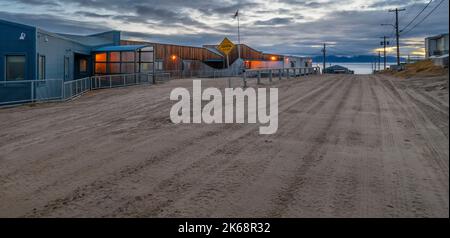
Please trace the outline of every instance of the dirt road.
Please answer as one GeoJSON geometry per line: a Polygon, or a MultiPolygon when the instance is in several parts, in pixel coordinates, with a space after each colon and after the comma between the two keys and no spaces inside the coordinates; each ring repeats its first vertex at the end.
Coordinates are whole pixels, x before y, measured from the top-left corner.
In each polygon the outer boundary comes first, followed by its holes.
{"type": "MultiPolygon", "coordinates": [[[[191,125],[175,125],[170,122],[169,111],[174,102],[168,101],[171,88],[182,86],[192,88],[192,80],[176,80],[156,86],[144,86],[97,91],[70,102],[28,106],[0,110],[0,217],[449,217],[449,115],[448,88],[441,87],[439,81],[429,90],[416,81],[411,83],[383,76],[356,76],[311,76],[274,82],[272,86],[279,88],[279,129],[275,135],[258,135],[258,125],[241,124],[191,125]]],[[[225,86],[224,80],[204,80],[203,85],[225,86]]]]}

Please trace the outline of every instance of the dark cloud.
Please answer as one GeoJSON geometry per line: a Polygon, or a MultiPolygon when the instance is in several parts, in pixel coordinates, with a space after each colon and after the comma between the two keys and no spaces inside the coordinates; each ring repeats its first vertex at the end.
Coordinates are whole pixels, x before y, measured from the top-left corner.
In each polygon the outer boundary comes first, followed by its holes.
{"type": "Polygon", "coordinates": [[[253,24],[256,25],[263,25],[267,26],[282,25],[287,25],[293,22],[293,18],[271,18],[273,19],[262,21],[257,21],[253,24]]]}
{"type": "Polygon", "coordinates": [[[85,17],[98,18],[109,18],[114,17],[114,15],[108,14],[99,14],[94,12],[82,11],[78,11],[73,14],[85,17]]]}
{"type": "MultiPolygon", "coordinates": [[[[231,19],[237,8],[241,13],[241,41],[257,49],[279,53],[304,54],[318,54],[322,43],[326,42],[332,46],[329,51],[338,54],[365,54],[370,53],[379,46],[380,37],[384,35],[392,36],[392,27],[382,27],[379,23],[392,23],[393,15],[386,10],[394,7],[405,7],[407,11],[400,13],[400,26],[405,26],[423,7],[427,0],[394,0],[390,1],[380,0],[373,1],[357,0],[281,0],[270,2],[251,0],[208,0],[79,0],[68,1],[58,0],[0,0],[0,18],[37,26],[50,31],[79,34],[88,34],[121,27],[125,38],[139,39],[176,44],[199,45],[217,43],[226,36],[233,40],[237,38],[237,23],[231,19]],[[359,7],[348,7],[358,1],[359,7]],[[321,17],[314,17],[314,14],[322,14],[321,17]]],[[[421,24],[406,35],[402,36],[403,53],[423,45],[423,37],[448,32],[448,0],[440,8],[421,24]]],[[[438,2],[434,1],[422,17],[438,2]]]]}

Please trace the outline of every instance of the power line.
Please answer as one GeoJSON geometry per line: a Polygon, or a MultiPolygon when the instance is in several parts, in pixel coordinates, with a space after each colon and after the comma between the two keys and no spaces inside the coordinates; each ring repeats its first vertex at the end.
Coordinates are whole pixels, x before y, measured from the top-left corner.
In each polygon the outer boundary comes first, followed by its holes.
{"type": "MultiPolygon", "coordinates": [[[[392,38],[392,40],[395,34],[395,29],[394,27],[389,35],[389,38],[392,38]]],[[[395,19],[395,15],[393,15],[390,22],[393,24],[394,24],[395,19]]]]}
{"type": "Polygon", "coordinates": [[[425,17],[411,28],[407,31],[401,34],[403,34],[403,35],[407,34],[417,27],[419,25],[422,23],[435,11],[445,0],[441,0],[425,17]]]}
{"type": "Polygon", "coordinates": [[[433,1],[434,0],[430,0],[420,12],[401,30],[399,31],[401,32],[405,30],[407,28],[422,14],[428,7],[433,1]]]}
{"type": "Polygon", "coordinates": [[[407,7],[411,10],[411,11],[406,11],[405,15],[403,17],[405,18],[409,16],[412,11],[414,8],[415,10],[415,8],[419,2],[418,0],[414,0],[414,3],[410,6],[407,7]]]}

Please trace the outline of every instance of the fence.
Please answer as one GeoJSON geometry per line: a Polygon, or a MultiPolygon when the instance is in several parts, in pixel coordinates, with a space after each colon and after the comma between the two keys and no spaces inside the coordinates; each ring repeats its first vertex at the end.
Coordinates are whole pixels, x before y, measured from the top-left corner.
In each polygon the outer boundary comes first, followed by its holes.
{"type": "Polygon", "coordinates": [[[0,105],[18,104],[36,101],[46,101],[59,100],[63,98],[62,88],[63,86],[63,80],[51,79],[46,80],[33,80],[11,81],[0,81],[0,105]]]}
{"type": "MultiPolygon", "coordinates": [[[[282,68],[274,69],[270,68],[260,69],[254,69],[246,70],[242,75],[242,79],[243,87],[247,87],[248,79],[251,78],[256,78],[256,83],[261,85],[261,78],[267,78],[269,82],[272,82],[274,77],[277,77],[280,81],[284,77],[288,79],[291,77],[296,77],[313,74],[320,74],[320,67],[303,67],[301,68],[282,68]]],[[[228,85],[231,86],[229,81],[228,85]]]]}
{"type": "MultiPolygon", "coordinates": [[[[226,71],[213,70],[203,71],[192,71],[187,75],[179,71],[172,71],[158,72],[153,75],[152,73],[144,73],[113,75],[97,76],[89,77],[66,82],[60,79],[35,80],[13,81],[0,81],[0,106],[27,103],[32,102],[55,101],[68,100],[74,98],[92,90],[127,86],[143,84],[153,84],[157,82],[163,82],[177,77],[207,77],[211,78],[228,77],[242,77],[243,81],[243,86],[246,87],[248,78],[256,78],[259,85],[262,78],[268,78],[271,83],[274,77],[281,79],[311,74],[319,74],[321,70],[317,67],[310,67],[308,68],[253,69],[244,71],[240,76],[226,71]]],[[[228,80],[230,86],[230,80],[228,80]]]]}
{"type": "MultiPolygon", "coordinates": [[[[141,84],[153,84],[153,73],[138,73],[136,74],[116,75],[96,76],[79,79],[71,81],[65,81],[61,79],[32,80],[14,81],[0,81],[0,106],[19,104],[34,102],[55,101],[68,100],[74,98],[92,90],[117,87],[122,87],[141,84]]],[[[170,80],[170,74],[166,73],[156,73],[154,78],[156,82],[160,82],[170,80]]]]}
{"type": "Polygon", "coordinates": [[[195,77],[198,78],[214,78],[229,77],[238,76],[237,73],[233,73],[232,71],[222,70],[172,70],[168,71],[163,72],[169,74],[171,79],[191,78],[195,77]]]}

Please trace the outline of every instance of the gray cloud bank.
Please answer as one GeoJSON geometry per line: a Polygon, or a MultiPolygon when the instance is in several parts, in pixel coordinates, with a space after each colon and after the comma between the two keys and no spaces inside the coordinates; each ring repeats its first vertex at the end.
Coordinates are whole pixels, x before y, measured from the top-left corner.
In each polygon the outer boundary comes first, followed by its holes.
{"type": "MultiPolygon", "coordinates": [[[[411,0],[398,0],[388,1],[376,0],[368,1],[346,0],[335,1],[327,0],[316,1],[300,0],[283,0],[273,1],[249,0],[238,1],[234,0],[186,0],[75,0],[70,2],[61,0],[0,0],[0,18],[37,26],[52,31],[65,33],[86,34],[112,29],[121,28],[124,38],[129,38],[188,45],[197,45],[217,43],[226,36],[236,40],[236,22],[232,18],[235,11],[240,8],[242,23],[242,41],[258,49],[271,52],[304,55],[320,54],[320,46],[324,41],[336,46],[329,49],[332,54],[349,55],[368,54],[379,46],[379,37],[385,35],[392,36],[392,28],[379,26],[383,23],[392,23],[393,17],[387,10],[394,7],[404,7],[408,10],[400,15],[401,25],[406,25],[425,5],[427,1],[411,0]]],[[[427,36],[448,32],[448,0],[444,4],[419,26],[404,37],[402,54],[407,54],[422,46],[422,39],[427,36]]],[[[429,11],[440,0],[436,0],[425,13],[429,11]]]]}

